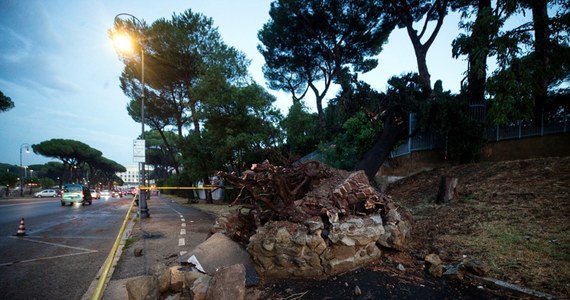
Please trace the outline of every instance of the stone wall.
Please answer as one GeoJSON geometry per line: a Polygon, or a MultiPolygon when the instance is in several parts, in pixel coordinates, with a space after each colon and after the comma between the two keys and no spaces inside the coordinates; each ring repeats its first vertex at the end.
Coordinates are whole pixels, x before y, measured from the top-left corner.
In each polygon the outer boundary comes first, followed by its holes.
{"type": "Polygon", "coordinates": [[[382,253],[383,246],[401,250],[410,233],[409,221],[400,220],[396,223],[384,225],[381,215],[353,216],[342,221],[331,223],[326,229],[324,223],[318,218],[308,220],[303,224],[293,223],[285,221],[271,222],[258,229],[257,233],[251,237],[247,250],[251,255],[258,273],[263,277],[282,278],[315,278],[332,276],[359,268],[377,259],[382,253]]]}

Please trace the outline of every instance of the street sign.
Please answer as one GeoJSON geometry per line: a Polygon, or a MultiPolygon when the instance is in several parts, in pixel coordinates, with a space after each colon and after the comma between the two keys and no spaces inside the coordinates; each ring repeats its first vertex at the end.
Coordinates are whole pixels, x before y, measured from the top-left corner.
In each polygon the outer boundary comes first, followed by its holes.
{"type": "Polygon", "coordinates": [[[138,139],[133,141],[133,162],[138,163],[145,163],[145,140],[138,139]]]}

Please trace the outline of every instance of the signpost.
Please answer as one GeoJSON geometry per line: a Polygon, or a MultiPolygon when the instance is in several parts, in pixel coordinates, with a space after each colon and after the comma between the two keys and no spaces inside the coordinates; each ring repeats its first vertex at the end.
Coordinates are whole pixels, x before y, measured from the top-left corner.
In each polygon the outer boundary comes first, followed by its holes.
{"type": "Polygon", "coordinates": [[[133,141],[133,162],[138,163],[145,163],[145,140],[142,140],[138,139],[133,141]]]}

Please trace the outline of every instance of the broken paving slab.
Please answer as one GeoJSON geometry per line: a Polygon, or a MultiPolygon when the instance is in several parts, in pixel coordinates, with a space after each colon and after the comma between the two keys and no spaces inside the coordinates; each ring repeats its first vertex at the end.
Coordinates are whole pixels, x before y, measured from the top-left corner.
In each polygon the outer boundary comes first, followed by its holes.
{"type": "Polygon", "coordinates": [[[206,274],[213,276],[219,268],[238,264],[242,264],[245,268],[246,282],[246,286],[256,285],[259,279],[249,254],[241,245],[221,233],[216,233],[189,252],[179,257],[179,263],[183,265],[191,264],[197,265],[193,262],[195,258],[206,274]]]}

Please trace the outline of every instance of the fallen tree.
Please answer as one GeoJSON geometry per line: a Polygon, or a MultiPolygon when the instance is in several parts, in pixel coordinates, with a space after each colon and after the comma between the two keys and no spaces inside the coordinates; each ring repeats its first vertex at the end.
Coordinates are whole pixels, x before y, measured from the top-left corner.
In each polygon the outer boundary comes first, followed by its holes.
{"type": "Polygon", "coordinates": [[[397,206],[388,195],[382,194],[372,187],[364,171],[350,172],[334,169],[317,161],[311,161],[292,167],[275,166],[266,161],[255,165],[241,176],[224,172],[217,173],[229,184],[240,190],[232,205],[240,205],[240,209],[218,219],[214,230],[245,244],[255,263],[258,273],[272,277],[311,277],[328,276],[357,268],[378,258],[382,252],[381,248],[403,249],[411,231],[410,214],[397,206]]]}

